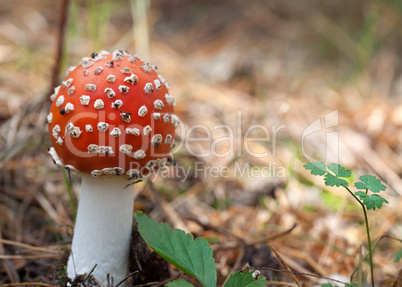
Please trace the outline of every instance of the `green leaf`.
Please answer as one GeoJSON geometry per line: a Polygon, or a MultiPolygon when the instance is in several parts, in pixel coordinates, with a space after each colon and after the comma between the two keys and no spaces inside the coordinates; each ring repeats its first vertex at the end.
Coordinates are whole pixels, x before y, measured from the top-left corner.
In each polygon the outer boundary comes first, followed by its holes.
{"type": "Polygon", "coordinates": [[[324,283],[320,285],[322,286],[320,287],[338,287],[336,284],[335,286],[330,283],[324,283]]]}
{"type": "Polygon", "coordinates": [[[385,190],[387,188],[380,182],[382,181],[378,179],[374,176],[368,175],[363,175],[358,178],[362,181],[361,182],[357,182],[355,183],[355,187],[358,189],[366,189],[370,190],[375,193],[378,193],[385,190]]]}
{"type": "Polygon", "coordinates": [[[348,283],[346,283],[345,286],[348,287],[360,287],[358,283],[352,282],[348,283]]]}
{"type": "Polygon", "coordinates": [[[207,287],[216,286],[217,274],[214,260],[212,254],[212,250],[206,240],[198,237],[195,241],[190,234],[186,233],[182,230],[177,229],[173,230],[165,223],[160,224],[155,220],[149,218],[141,212],[137,212],[136,217],[140,234],[148,245],[163,258],[184,272],[195,277],[203,286],[207,287]]]}
{"type": "Polygon", "coordinates": [[[394,262],[397,263],[401,260],[402,256],[402,249],[398,251],[392,255],[391,254],[391,258],[394,258],[394,262]]]}
{"type": "Polygon", "coordinates": [[[360,197],[361,200],[365,200],[363,199],[367,197],[370,196],[366,193],[362,191],[356,191],[355,194],[356,195],[359,197],[360,197]]]}
{"type": "Polygon", "coordinates": [[[177,279],[179,280],[175,280],[167,283],[166,286],[169,287],[194,287],[194,285],[192,285],[192,284],[188,282],[183,279],[177,279]]]}
{"type": "Polygon", "coordinates": [[[325,163],[321,162],[311,162],[313,163],[309,163],[303,166],[307,170],[311,170],[311,174],[316,175],[322,176],[323,175],[327,172],[325,163]]]}
{"type": "Polygon", "coordinates": [[[376,194],[373,194],[369,195],[362,191],[358,191],[354,194],[357,195],[368,210],[372,210],[370,209],[376,210],[376,208],[380,209],[382,207],[383,203],[389,203],[387,200],[380,196],[376,194]]]}
{"type": "Polygon", "coordinates": [[[347,178],[351,176],[351,171],[346,169],[340,165],[336,163],[331,163],[328,165],[328,169],[334,173],[336,177],[340,177],[347,178]]]}
{"type": "Polygon", "coordinates": [[[257,280],[253,278],[252,273],[253,275],[254,271],[252,271],[245,273],[239,271],[232,274],[230,275],[228,279],[224,285],[224,287],[265,287],[265,283],[266,281],[264,276],[260,275],[257,280]]]}
{"type": "Polygon", "coordinates": [[[332,174],[328,173],[327,173],[324,178],[325,182],[326,185],[329,186],[338,186],[336,187],[342,186],[346,187],[348,186],[348,182],[345,180],[337,177],[332,174]]]}
{"type": "Polygon", "coordinates": [[[351,176],[351,171],[346,169],[340,165],[335,163],[331,163],[328,165],[328,169],[333,172],[333,174],[329,173],[326,174],[324,178],[326,186],[335,186],[340,187],[338,186],[348,187],[348,182],[341,178],[346,178],[351,176]]]}

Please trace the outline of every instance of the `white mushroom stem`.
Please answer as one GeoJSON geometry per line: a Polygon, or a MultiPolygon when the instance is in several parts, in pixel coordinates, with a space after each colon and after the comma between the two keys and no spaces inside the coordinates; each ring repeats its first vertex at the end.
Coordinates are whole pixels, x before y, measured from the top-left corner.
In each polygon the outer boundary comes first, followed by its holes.
{"type": "Polygon", "coordinates": [[[109,273],[114,277],[115,284],[121,281],[128,273],[128,264],[133,215],[134,195],[134,191],[132,187],[125,188],[129,181],[121,179],[111,179],[91,178],[83,175],[78,208],[70,256],[68,262],[67,269],[67,273],[70,278],[74,278],[78,274],[89,273],[96,264],[98,265],[92,274],[102,282],[106,284],[106,274],[109,273]]]}

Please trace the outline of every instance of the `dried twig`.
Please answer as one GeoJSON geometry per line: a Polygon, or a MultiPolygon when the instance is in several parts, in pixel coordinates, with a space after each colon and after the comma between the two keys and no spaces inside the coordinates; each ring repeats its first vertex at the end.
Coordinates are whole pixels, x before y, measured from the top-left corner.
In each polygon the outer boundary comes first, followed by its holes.
{"type": "Polygon", "coordinates": [[[139,272],[138,270],[136,271],[135,271],[129,274],[120,281],[115,287],[117,287],[121,285],[122,284],[133,275],[139,272]]]}
{"type": "Polygon", "coordinates": [[[267,243],[267,244],[274,253],[277,258],[281,263],[284,268],[290,273],[293,278],[293,279],[298,286],[301,287],[302,287],[301,283],[299,281],[295,275],[294,275],[295,273],[291,271],[289,267],[275,248],[272,244],[267,243]]]}
{"type": "Polygon", "coordinates": [[[24,248],[30,251],[42,252],[49,253],[55,253],[60,254],[64,253],[63,251],[50,249],[49,248],[39,247],[34,246],[27,244],[19,242],[3,239],[0,238],[0,243],[8,245],[16,246],[17,247],[24,248]]]}
{"type": "Polygon", "coordinates": [[[157,286],[156,284],[155,287],[163,286],[167,283],[171,281],[175,280],[183,276],[182,275],[181,273],[177,275],[165,280],[158,283],[157,282],[157,286]]]}
{"type": "MultiPolygon", "coordinates": [[[[276,272],[289,273],[293,275],[300,275],[309,277],[313,277],[327,280],[342,284],[346,285],[347,283],[339,280],[333,279],[329,277],[322,276],[314,274],[302,272],[297,272],[289,270],[283,270],[267,267],[259,267],[254,269],[263,270],[267,270],[276,272]]],[[[300,283],[296,285],[300,287],[301,286],[300,283]]]]}
{"type": "Polygon", "coordinates": [[[63,256],[60,254],[52,254],[34,255],[1,255],[0,253],[0,259],[15,259],[13,260],[20,259],[35,259],[52,258],[57,258],[63,256]]]}
{"type": "Polygon", "coordinates": [[[208,224],[204,223],[199,220],[194,216],[188,216],[187,219],[192,221],[196,223],[204,228],[204,230],[211,230],[228,237],[230,237],[236,240],[240,245],[244,246],[249,245],[243,238],[239,237],[236,235],[225,229],[208,224]]]}
{"type": "Polygon", "coordinates": [[[51,287],[59,287],[58,285],[54,285],[43,283],[32,282],[30,283],[15,283],[3,284],[2,287],[6,287],[21,286],[25,286],[29,287],[34,286],[51,287]]]}
{"type": "Polygon", "coordinates": [[[83,285],[87,279],[88,280],[92,273],[93,273],[97,266],[97,264],[94,265],[94,266],[84,279],[82,282],[83,285]]]}
{"type": "Polygon", "coordinates": [[[59,71],[60,73],[60,67],[65,39],[65,33],[68,22],[68,9],[70,0],[63,0],[62,2],[60,14],[60,20],[58,29],[56,54],[55,61],[53,69],[49,92],[47,96],[53,93],[53,90],[55,86],[57,86],[59,71]]]}

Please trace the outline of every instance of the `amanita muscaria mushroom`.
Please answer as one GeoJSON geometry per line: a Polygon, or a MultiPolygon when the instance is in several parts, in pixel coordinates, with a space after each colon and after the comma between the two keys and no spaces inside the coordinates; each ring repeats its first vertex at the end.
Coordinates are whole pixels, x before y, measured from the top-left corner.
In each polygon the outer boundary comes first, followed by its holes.
{"type": "Polygon", "coordinates": [[[165,165],[170,155],[175,135],[175,128],[178,124],[178,118],[174,113],[174,98],[169,94],[168,85],[163,77],[157,74],[156,67],[120,50],[111,53],[105,52],[93,53],[90,58],[83,58],[78,66],[70,68],[66,78],[51,97],[52,103],[48,117],[48,126],[53,147],[49,152],[57,165],[75,172],[83,178],[70,256],[67,267],[67,273],[70,278],[74,278],[76,274],[88,273],[97,264],[93,275],[105,283],[107,272],[115,278],[114,282],[118,282],[127,275],[130,238],[131,234],[134,198],[134,190],[127,186],[131,180],[136,180],[165,165]]]}

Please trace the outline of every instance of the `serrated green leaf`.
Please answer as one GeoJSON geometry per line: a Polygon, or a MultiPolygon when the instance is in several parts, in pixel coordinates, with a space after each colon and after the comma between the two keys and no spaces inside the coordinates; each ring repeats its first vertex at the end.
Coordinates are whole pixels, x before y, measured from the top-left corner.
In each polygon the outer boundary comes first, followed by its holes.
{"type": "Polygon", "coordinates": [[[265,283],[266,281],[264,276],[260,275],[256,281],[252,276],[252,275],[255,271],[246,272],[248,273],[243,273],[238,271],[230,275],[230,276],[226,282],[225,281],[224,287],[265,287],[265,283]]]}
{"type": "Polygon", "coordinates": [[[192,285],[192,284],[188,282],[183,279],[177,279],[179,280],[175,280],[167,283],[166,286],[169,287],[194,287],[194,285],[192,285]]]}
{"type": "Polygon", "coordinates": [[[397,263],[402,259],[402,249],[398,251],[392,255],[391,254],[391,258],[394,258],[394,262],[397,263]]]}
{"type": "Polygon", "coordinates": [[[322,286],[320,287],[338,287],[336,284],[335,286],[330,283],[324,283],[320,285],[322,286]]]}
{"type": "Polygon", "coordinates": [[[356,191],[355,194],[356,195],[362,200],[367,197],[368,197],[368,194],[362,191],[356,191]]]}
{"type": "Polygon", "coordinates": [[[387,188],[380,182],[382,181],[378,179],[374,176],[370,175],[363,175],[358,178],[362,181],[361,182],[357,182],[355,183],[355,187],[358,189],[366,189],[370,190],[375,193],[378,193],[385,190],[387,188]]]}
{"type": "Polygon", "coordinates": [[[325,184],[328,186],[338,186],[336,187],[342,186],[346,187],[348,186],[348,182],[345,180],[334,175],[330,173],[327,173],[324,177],[325,184]]]}
{"type": "Polygon", "coordinates": [[[305,169],[311,171],[311,174],[316,175],[322,176],[323,175],[327,172],[325,163],[321,162],[312,162],[305,165],[304,166],[305,169]]]}
{"type": "Polygon", "coordinates": [[[376,210],[376,208],[380,209],[382,207],[383,203],[388,203],[388,201],[382,197],[377,194],[373,194],[369,195],[362,191],[358,191],[354,194],[357,195],[368,210],[372,210],[370,209],[376,210]]]}
{"type": "Polygon", "coordinates": [[[137,213],[136,218],[140,234],[148,245],[163,258],[181,270],[194,277],[205,287],[216,286],[217,274],[214,260],[212,254],[212,250],[206,240],[198,237],[195,241],[190,234],[186,233],[182,230],[177,229],[173,230],[165,223],[160,224],[155,220],[149,218],[142,213],[137,213]]]}
{"type": "Polygon", "coordinates": [[[351,176],[351,171],[346,169],[340,165],[336,163],[331,163],[328,165],[328,169],[334,173],[336,177],[338,177],[347,178],[351,176]]]}

